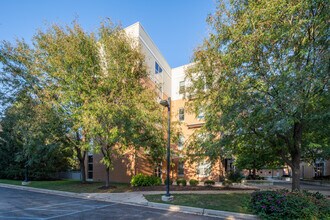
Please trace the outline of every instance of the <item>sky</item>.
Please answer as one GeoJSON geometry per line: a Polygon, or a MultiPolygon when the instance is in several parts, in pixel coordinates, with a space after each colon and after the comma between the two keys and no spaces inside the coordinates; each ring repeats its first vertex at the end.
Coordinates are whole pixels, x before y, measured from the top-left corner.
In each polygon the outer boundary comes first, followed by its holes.
{"type": "Polygon", "coordinates": [[[73,20],[77,19],[81,26],[87,31],[96,31],[99,26],[100,22],[106,18],[110,18],[113,22],[118,23],[125,27],[139,21],[151,37],[161,52],[172,68],[186,64],[190,62],[195,48],[202,43],[203,40],[207,35],[209,27],[206,22],[207,15],[214,12],[216,5],[215,0],[88,0],[12,0],[1,0],[0,27],[0,41],[4,40],[14,42],[16,38],[23,39],[30,43],[33,36],[38,29],[43,29],[51,24],[56,23],[62,25],[70,25],[73,20]]]}

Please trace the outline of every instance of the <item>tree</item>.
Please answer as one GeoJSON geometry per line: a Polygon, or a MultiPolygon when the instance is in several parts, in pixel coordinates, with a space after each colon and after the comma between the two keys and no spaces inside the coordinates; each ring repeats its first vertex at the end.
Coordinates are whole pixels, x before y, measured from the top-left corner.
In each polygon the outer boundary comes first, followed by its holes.
{"type": "MultiPolygon", "coordinates": [[[[221,138],[229,140],[240,139],[242,144],[254,139],[260,139],[280,156],[292,168],[292,190],[300,189],[300,166],[301,157],[310,139],[306,138],[311,132],[312,124],[319,128],[326,124],[329,117],[329,44],[328,40],[329,2],[315,0],[301,1],[297,0],[288,2],[283,0],[261,1],[243,1],[227,2],[220,1],[214,15],[209,17],[208,21],[212,28],[210,35],[196,51],[194,55],[195,66],[187,73],[192,85],[188,92],[195,93],[194,107],[205,106],[206,129],[212,132],[217,132],[221,134],[221,138]]],[[[323,131],[322,136],[327,136],[323,131]]]]}
{"type": "Polygon", "coordinates": [[[53,178],[57,172],[66,170],[71,164],[72,153],[71,149],[66,146],[63,136],[65,133],[63,122],[54,111],[54,109],[49,108],[31,97],[23,90],[18,95],[15,102],[11,106],[6,109],[2,122],[2,131],[0,134],[1,141],[0,146],[1,169],[0,176],[3,178],[11,178],[18,179],[22,178],[24,167],[28,167],[30,171],[29,177],[33,179],[46,179],[53,178]]]}
{"type": "Polygon", "coordinates": [[[164,133],[162,128],[163,120],[161,107],[156,101],[156,93],[146,86],[145,83],[148,79],[148,73],[144,61],[144,57],[139,50],[127,36],[123,30],[115,26],[105,24],[100,27],[98,42],[100,55],[100,72],[93,72],[96,76],[94,94],[90,98],[88,102],[88,111],[85,111],[85,117],[88,121],[90,133],[93,140],[94,150],[102,153],[103,157],[101,161],[105,166],[107,175],[106,182],[106,187],[108,187],[110,182],[110,171],[113,167],[113,159],[124,156],[127,150],[134,148],[137,152],[141,147],[147,149],[152,159],[156,160],[163,157],[164,133]]]}
{"type": "Polygon", "coordinates": [[[120,27],[107,23],[102,24],[98,34],[85,32],[76,21],[72,27],[63,27],[55,25],[44,31],[40,31],[33,37],[33,47],[28,46],[24,41],[18,41],[16,48],[7,42],[2,44],[0,57],[3,64],[4,79],[29,89],[32,95],[43,103],[52,108],[60,115],[66,128],[65,136],[67,143],[72,146],[79,161],[83,183],[86,179],[85,162],[87,153],[92,145],[95,151],[103,154],[102,162],[106,167],[108,176],[106,185],[109,185],[109,172],[112,165],[112,160],[115,155],[122,156],[129,147],[140,147],[149,148],[151,157],[161,157],[164,151],[161,150],[163,141],[161,107],[156,101],[155,93],[146,87],[147,71],[144,65],[144,58],[133,42],[128,38],[120,27]]]}

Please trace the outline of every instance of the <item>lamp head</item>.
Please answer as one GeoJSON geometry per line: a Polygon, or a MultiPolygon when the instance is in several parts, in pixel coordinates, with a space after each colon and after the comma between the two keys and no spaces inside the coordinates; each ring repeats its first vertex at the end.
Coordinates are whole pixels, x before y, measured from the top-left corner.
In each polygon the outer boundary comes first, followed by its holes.
{"type": "Polygon", "coordinates": [[[165,107],[169,107],[169,104],[167,100],[162,100],[161,99],[160,104],[165,107]]]}

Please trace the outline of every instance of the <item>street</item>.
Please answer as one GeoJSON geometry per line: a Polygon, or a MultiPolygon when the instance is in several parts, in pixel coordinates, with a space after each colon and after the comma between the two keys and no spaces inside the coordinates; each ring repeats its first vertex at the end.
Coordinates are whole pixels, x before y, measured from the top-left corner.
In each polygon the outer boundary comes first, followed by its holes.
{"type": "Polygon", "coordinates": [[[141,219],[185,219],[189,220],[200,219],[210,220],[220,218],[215,218],[209,217],[162,210],[145,207],[122,204],[106,202],[102,202],[68,197],[39,193],[15,189],[1,188],[0,186],[0,219],[17,219],[21,220],[40,219],[86,219],[90,220],[95,219],[132,219],[136,220],[141,219]]]}

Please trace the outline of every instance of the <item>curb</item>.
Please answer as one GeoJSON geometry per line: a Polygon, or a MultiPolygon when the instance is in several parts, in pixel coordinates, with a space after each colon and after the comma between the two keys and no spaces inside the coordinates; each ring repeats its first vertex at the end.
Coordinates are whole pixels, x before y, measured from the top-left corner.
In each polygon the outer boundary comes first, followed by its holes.
{"type": "Polygon", "coordinates": [[[23,190],[33,192],[37,192],[46,194],[50,194],[62,196],[77,198],[86,198],[85,196],[81,195],[78,193],[67,192],[54,190],[43,189],[30,187],[26,186],[22,186],[6,184],[0,183],[0,187],[7,188],[23,190]]]}
{"type": "Polygon", "coordinates": [[[193,214],[202,215],[204,214],[204,209],[202,208],[196,208],[187,206],[183,206],[167,204],[160,203],[148,202],[148,206],[151,207],[165,210],[177,212],[181,212],[193,214]]]}
{"type": "Polygon", "coordinates": [[[206,216],[222,218],[230,220],[237,220],[235,219],[247,220],[258,219],[257,216],[248,214],[239,213],[223,211],[192,207],[167,204],[150,202],[140,203],[123,202],[110,200],[105,198],[99,198],[91,196],[82,195],[79,193],[66,192],[62,191],[43,189],[24,186],[13,185],[0,183],[0,187],[14,189],[22,190],[47,194],[70,197],[75,198],[85,199],[98,201],[109,202],[134,206],[147,207],[157,209],[165,210],[173,212],[178,212],[206,216]]]}
{"type": "Polygon", "coordinates": [[[259,218],[255,215],[239,213],[225,211],[211,210],[212,209],[196,208],[192,207],[175,205],[167,204],[160,203],[148,202],[148,206],[151,207],[155,208],[169,211],[180,212],[199,215],[214,217],[231,220],[241,219],[242,220],[254,220],[259,218]]]}

